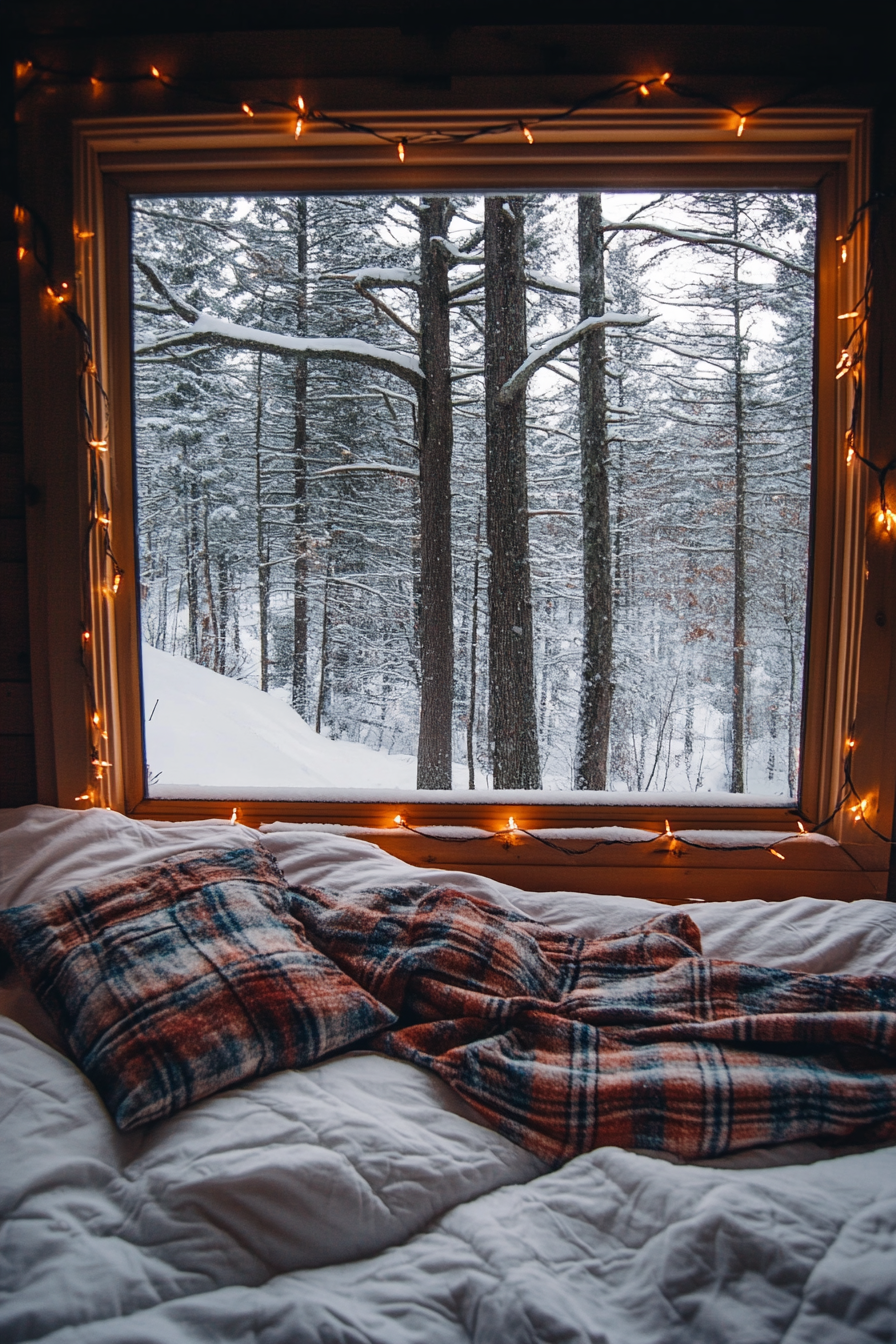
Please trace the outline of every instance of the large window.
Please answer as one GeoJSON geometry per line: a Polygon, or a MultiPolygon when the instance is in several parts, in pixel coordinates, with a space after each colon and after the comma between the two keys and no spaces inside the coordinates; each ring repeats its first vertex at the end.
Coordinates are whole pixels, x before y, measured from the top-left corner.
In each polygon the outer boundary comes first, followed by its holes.
{"type": "Polygon", "coordinates": [[[596,790],[690,801],[792,802],[799,786],[811,493],[816,196],[804,190],[593,190],[504,193],[135,195],[131,201],[136,479],[146,783],[149,798],[238,796],[241,790],[400,793],[410,790],[542,790],[547,799],[596,790]]]}

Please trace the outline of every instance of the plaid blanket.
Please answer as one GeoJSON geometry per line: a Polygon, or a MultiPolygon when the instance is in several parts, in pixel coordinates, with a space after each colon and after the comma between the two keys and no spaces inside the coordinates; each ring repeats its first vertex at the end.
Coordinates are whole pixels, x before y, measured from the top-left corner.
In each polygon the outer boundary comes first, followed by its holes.
{"type": "Polygon", "coordinates": [[[671,911],[618,935],[592,941],[572,936],[452,889],[417,887],[344,895],[306,887],[291,894],[292,908],[312,943],[398,1016],[397,1023],[365,1044],[433,1070],[504,1134],[552,1163],[605,1144],[668,1151],[690,1160],[799,1139],[882,1141],[896,1136],[896,978],[798,974],[702,956],[699,930],[685,912],[671,911]]]}

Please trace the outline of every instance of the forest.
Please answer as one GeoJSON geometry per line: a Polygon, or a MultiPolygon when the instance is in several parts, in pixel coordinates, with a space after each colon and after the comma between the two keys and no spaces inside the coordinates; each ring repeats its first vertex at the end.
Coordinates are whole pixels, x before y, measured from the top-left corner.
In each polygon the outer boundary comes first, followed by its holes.
{"type": "MultiPolygon", "coordinates": [[[[132,200],[134,400],[141,619],[144,643],[284,700],[323,741],[364,744],[373,754],[413,757],[416,788],[653,791],[794,797],[798,784],[811,494],[815,196],[754,191],[588,193],[140,197],[132,200]]],[[[147,784],[165,788],[165,761],[151,760],[147,784]]],[[[377,786],[376,771],[343,784],[377,786]]],[[[195,785],[210,782],[197,759],[195,785]]]]}

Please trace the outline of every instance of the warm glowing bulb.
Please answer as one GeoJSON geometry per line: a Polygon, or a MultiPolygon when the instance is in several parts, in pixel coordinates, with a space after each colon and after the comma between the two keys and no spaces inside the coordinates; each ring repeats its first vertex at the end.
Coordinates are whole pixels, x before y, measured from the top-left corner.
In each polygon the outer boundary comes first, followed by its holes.
{"type": "Polygon", "coordinates": [[[840,254],[841,262],[846,263],[848,255],[847,246],[845,242],[841,245],[840,254]]]}
{"type": "Polygon", "coordinates": [[[665,819],[665,834],[672,837],[673,833],[670,827],[668,819],[665,819]]]}
{"type": "Polygon", "coordinates": [[[100,87],[101,81],[96,77],[91,77],[90,81],[92,88],[96,89],[100,87]]]}
{"type": "Polygon", "coordinates": [[[19,262],[23,260],[27,254],[27,249],[23,246],[19,246],[17,253],[19,262]]]}
{"type": "Polygon", "coordinates": [[[846,746],[848,750],[852,750],[856,744],[854,739],[850,738],[846,741],[846,746]]]}
{"type": "Polygon", "coordinates": [[[521,121],[519,123],[521,132],[525,140],[531,145],[534,143],[534,138],[530,128],[521,121]]]}
{"type": "Polygon", "coordinates": [[[78,240],[86,240],[95,237],[95,233],[92,231],[85,231],[76,231],[75,236],[78,240]]]}
{"type": "Polygon", "coordinates": [[[295,126],[294,135],[295,139],[298,140],[302,134],[304,121],[303,117],[300,114],[297,118],[295,126]]]}
{"type": "Polygon", "coordinates": [[[784,862],[785,856],[775,849],[770,847],[769,852],[777,858],[784,862]]]}
{"type": "Polygon", "coordinates": [[[230,824],[235,826],[237,824],[238,810],[234,805],[231,816],[230,820],[230,824]]]}
{"type": "Polygon", "coordinates": [[[98,727],[100,723],[100,716],[98,712],[94,711],[92,718],[93,724],[98,727]]]}
{"type": "Polygon", "coordinates": [[[738,138],[742,138],[747,119],[746,116],[740,116],[736,134],[738,138]]]}
{"type": "Polygon", "coordinates": [[[397,154],[400,162],[404,164],[406,153],[406,143],[404,139],[400,139],[397,144],[397,154]]]}
{"type": "Polygon", "coordinates": [[[661,76],[659,81],[661,85],[665,85],[671,78],[671,72],[666,72],[661,76]]]}
{"type": "Polygon", "coordinates": [[[300,94],[297,99],[297,105],[299,112],[305,112],[305,103],[303,98],[300,94]]]}
{"type": "Polygon", "coordinates": [[[847,465],[851,465],[852,461],[853,461],[855,456],[855,452],[852,446],[850,446],[847,451],[846,461],[847,465]]]}
{"type": "Polygon", "coordinates": [[[89,630],[82,631],[82,638],[85,643],[89,642],[91,638],[91,634],[89,630]]]}
{"type": "Polygon", "coordinates": [[[646,84],[642,83],[639,87],[638,92],[643,97],[648,97],[650,91],[646,84]]]}
{"type": "Polygon", "coordinates": [[[249,117],[253,117],[254,113],[248,103],[244,103],[240,106],[243,113],[249,117]]]}
{"type": "Polygon", "coordinates": [[[112,591],[113,595],[117,594],[120,586],[121,578],[121,573],[116,573],[113,578],[112,591]]]}
{"type": "Polygon", "coordinates": [[[806,829],[801,821],[798,821],[797,823],[799,831],[804,834],[806,834],[806,829]]]}
{"type": "Polygon", "coordinates": [[[158,79],[162,79],[161,73],[157,67],[153,65],[151,68],[151,74],[154,78],[158,79]]]}
{"type": "Polygon", "coordinates": [[[507,830],[512,832],[517,830],[517,827],[514,818],[510,816],[507,823],[507,830]]]}
{"type": "Polygon", "coordinates": [[[396,826],[403,826],[404,820],[401,814],[396,814],[394,818],[394,822],[396,826]]]}
{"type": "Polygon", "coordinates": [[[108,450],[108,439],[88,439],[89,446],[99,451],[104,452],[108,450]]]}
{"type": "Polygon", "coordinates": [[[853,310],[838,315],[838,320],[842,320],[858,318],[860,314],[857,310],[853,310]]]}

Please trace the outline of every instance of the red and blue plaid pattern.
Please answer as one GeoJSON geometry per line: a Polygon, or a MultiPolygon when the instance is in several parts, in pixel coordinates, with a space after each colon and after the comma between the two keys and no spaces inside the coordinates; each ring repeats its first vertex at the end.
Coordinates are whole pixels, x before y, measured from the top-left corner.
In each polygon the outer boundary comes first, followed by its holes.
{"type": "Polygon", "coordinates": [[[280,1069],[305,1065],[334,1050],[355,1043],[394,1021],[393,1014],[307,942],[285,899],[285,882],[272,856],[257,848],[241,848],[228,851],[199,851],[0,913],[0,941],[21,969],[123,1131],[164,1116],[232,1084],[280,1069]]]}
{"type": "Polygon", "coordinates": [[[598,940],[582,940],[448,888],[418,887],[342,895],[305,887],[291,894],[292,910],[315,945],[399,1017],[396,1027],[380,1034],[368,1046],[431,1068],[508,1137],[554,1163],[604,1144],[669,1151],[689,1160],[798,1139],[880,1141],[896,1137],[896,979],[883,976],[853,977],[794,973],[702,957],[699,929],[684,912],[669,912],[625,933],[598,940]]]}

